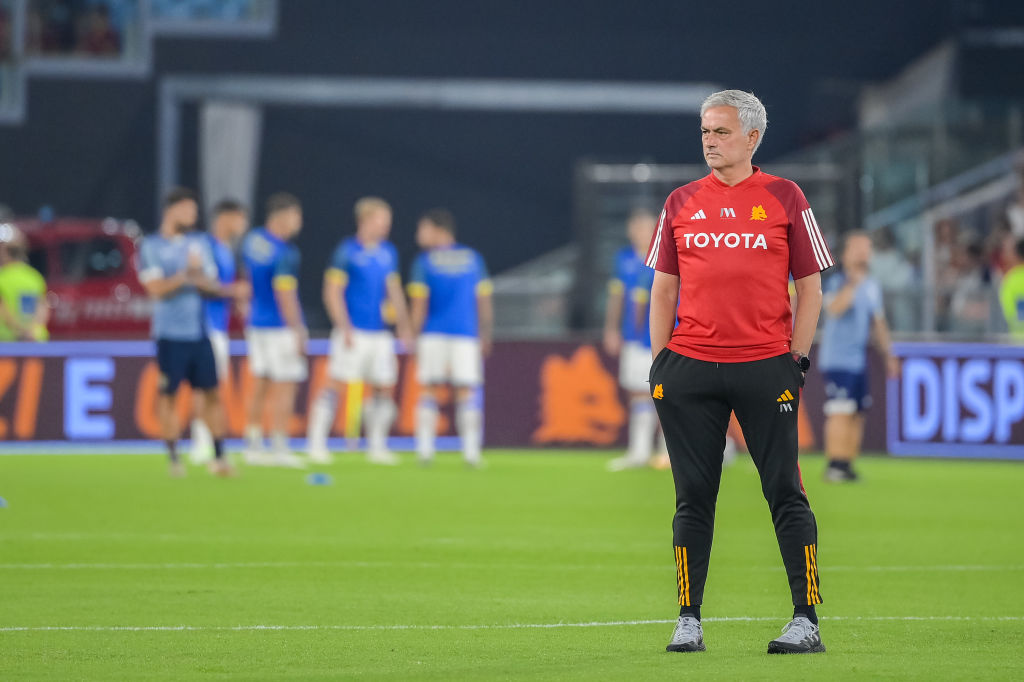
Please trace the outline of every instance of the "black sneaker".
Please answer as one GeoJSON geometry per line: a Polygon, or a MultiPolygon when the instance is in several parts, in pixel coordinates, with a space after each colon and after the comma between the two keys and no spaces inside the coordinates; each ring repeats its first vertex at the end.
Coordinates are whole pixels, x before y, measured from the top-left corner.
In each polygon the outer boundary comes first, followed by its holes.
{"type": "Polygon", "coordinates": [[[703,640],[702,626],[699,620],[691,616],[680,616],[673,634],[670,644],[666,647],[666,651],[673,652],[697,652],[706,650],[703,640]]]}
{"type": "Polygon", "coordinates": [[[800,654],[825,652],[826,650],[821,640],[818,626],[812,623],[807,617],[797,616],[784,627],[782,635],[769,643],[767,654],[784,654],[791,653],[800,654]]]}
{"type": "Polygon", "coordinates": [[[843,469],[831,466],[826,468],[823,477],[826,482],[837,483],[850,483],[859,481],[859,476],[850,468],[843,469]]]}

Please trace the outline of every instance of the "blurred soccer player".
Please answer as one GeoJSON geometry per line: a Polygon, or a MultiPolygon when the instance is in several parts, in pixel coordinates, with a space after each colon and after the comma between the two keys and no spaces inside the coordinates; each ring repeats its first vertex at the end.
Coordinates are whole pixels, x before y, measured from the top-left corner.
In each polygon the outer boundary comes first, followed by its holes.
{"type": "Polygon", "coordinates": [[[768,653],[809,653],[823,651],[814,605],[821,603],[817,566],[817,525],[799,476],[797,420],[800,392],[822,301],[820,272],[832,266],[832,258],[803,193],[794,182],[763,173],[751,163],[768,123],[764,106],[753,94],[729,89],[709,96],[701,107],[701,146],[712,173],[669,194],[646,263],[656,270],[651,296],[651,341],[655,355],[649,383],[667,439],[676,492],[673,532],[680,613],[668,651],[704,651],[700,609],[708,571],[726,433],[733,410],[742,428],[769,507],[790,586],[794,614],[781,635],[768,644],[768,653]],[[793,275],[798,303],[794,314],[788,295],[788,276],[793,275]]]}
{"type": "Polygon", "coordinates": [[[627,221],[627,235],[631,244],[617,252],[614,273],[609,285],[604,330],[604,349],[610,355],[619,357],[619,383],[630,395],[630,412],[627,453],[609,462],[608,468],[613,471],[646,466],[651,456],[654,439],[659,426],[655,408],[650,398],[648,380],[651,363],[649,320],[649,294],[654,272],[644,264],[644,258],[657,224],[656,216],[645,210],[635,210],[627,221]]]}
{"type": "Polygon", "coordinates": [[[854,231],[846,235],[841,258],[842,270],[827,279],[824,291],[825,322],[821,339],[818,364],[825,383],[825,453],[829,463],[823,475],[827,482],[852,482],[859,479],[851,465],[860,451],[864,426],[864,413],[871,405],[867,371],[867,347],[872,337],[885,358],[889,375],[897,376],[900,362],[891,354],[891,337],[885,318],[881,287],[868,275],[872,251],[871,238],[866,232],[854,231]]]}
{"type": "MultiPolygon", "coordinates": [[[[206,303],[208,333],[215,357],[218,379],[222,383],[228,379],[230,364],[229,340],[228,331],[232,304],[238,304],[247,301],[250,289],[247,281],[236,279],[236,259],[235,250],[248,227],[248,213],[242,204],[233,200],[223,200],[213,208],[213,223],[206,235],[207,241],[217,269],[219,283],[230,296],[207,298],[206,303]]],[[[203,413],[202,394],[196,394],[195,416],[191,425],[192,449],[190,455],[193,462],[200,463],[209,459],[213,451],[212,437],[204,422],[199,416],[203,413]]]]}
{"type": "Polygon", "coordinates": [[[289,242],[302,228],[302,206],[296,196],[281,192],[269,197],[266,208],[266,226],[254,229],[243,242],[242,255],[252,291],[250,319],[246,333],[250,371],[254,379],[245,437],[246,441],[245,460],[251,464],[271,464],[296,467],[304,466],[304,461],[291,453],[288,437],[289,423],[293,415],[297,384],[306,378],[308,369],[306,355],[308,336],[297,291],[300,256],[298,248],[289,242]],[[261,424],[265,408],[269,408],[271,429],[271,446],[269,454],[265,451],[261,424]]]}
{"type": "Polygon", "coordinates": [[[483,258],[477,251],[456,242],[454,217],[446,209],[431,209],[422,216],[417,227],[417,243],[423,251],[414,262],[408,290],[412,301],[413,329],[419,336],[417,348],[418,380],[423,389],[416,415],[416,446],[419,461],[425,465],[434,459],[440,392],[445,385],[454,386],[457,429],[462,441],[464,461],[471,466],[480,466],[483,429],[479,390],[483,380],[483,357],[489,354],[492,343],[493,320],[492,287],[483,258]]]}
{"type": "Polygon", "coordinates": [[[223,410],[220,401],[214,355],[207,332],[203,296],[221,297],[228,294],[217,279],[217,269],[207,243],[201,236],[189,234],[196,222],[198,210],[194,192],[178,187],[165,197],[162,221],[157,233],[144,239],[139,251],[139,279],[155,303],[152,321],[152,335],[157,345],[157,360],[160,373],[158,412],[170,459],[172,476],[185,474],[176,450],[180,429],[174,407],[174,399],[182,380],[188,381],[194,390],[202,392],[206,425],[212,434],[215,451],[214,472],[224,475],[232,473],[224,457],[222,440],[224,431],[223,410]]]}
{"type": "Polygon", "coordinates": [[[362,381],[372,387],[372,393],[364,404],[364,420],[367,439],[367,457],[373,464],[398,464],[397,457],[387,449],[387,438],[397,413],[394,397],[397,373],[394,335],[389,330],[384,315],[384,306],[389,303],[395,312],[397,333],[404,343],[411,344],[409,319],[398,270],[398,256],[395,247],[388,241],[392,220],[392,208],[381,198],[365,197],[355,203],[356,235],[339,243],[324,276],[323,299],[332,323],[328,385],[312,406],[307,438],[310,460],[324,464],[331,460],[327,439],[336,414],[339,393],[344,384],[362,381]]]}

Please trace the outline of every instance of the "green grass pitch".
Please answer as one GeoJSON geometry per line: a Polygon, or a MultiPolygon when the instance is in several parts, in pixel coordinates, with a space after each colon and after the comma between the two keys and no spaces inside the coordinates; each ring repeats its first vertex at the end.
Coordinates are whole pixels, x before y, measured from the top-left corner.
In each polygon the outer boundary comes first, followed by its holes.
{"type": "Polygon", "coordinates": [[[1024,679],[1024,465],[1001,463],[865,459],[862,485],[839,487],[821,483],[822,458],[804,457],[804,476],[820,526],[823,656],[766,656],[765,648],[791,614],[785,576],[755,471],[745,458],[726,470],[718,507],[717,534],[704,608],[706,654],[665,653],[677,610],[670,528],[674,496],[668,471],[605,472],[609,452],[488,452],[489,468],[469,472],[451,455],[427,471],[406,460],[400,468],[377,468],[352,455],[327,468],[334,484],[310,486],[303,471],[246,468],[237,479],[218,480],[193,467],[185,480],[168,479],[163,459],[155,456],[0,457],[0,570],[0,680],[225,679],[543,680],[1024,679]]]}

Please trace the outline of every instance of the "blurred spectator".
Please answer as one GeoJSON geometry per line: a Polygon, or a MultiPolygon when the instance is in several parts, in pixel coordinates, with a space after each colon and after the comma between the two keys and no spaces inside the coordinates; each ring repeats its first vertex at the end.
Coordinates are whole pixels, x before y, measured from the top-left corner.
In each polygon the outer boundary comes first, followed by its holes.
{"type": "Polygon", "coordinates": [[[1024,166],[1017,168],[1018,184],[1017,192],[1014,197],[1008,205],[1005,212],[1010,231],[1018,239],[1024,239],[1024,166]]]}
{"type": "Polygon", "coordinates": [[[1007,259],[1011,252],[1006,249],[1005,244],[1009,239],[1011,245],[1015,240],[1010,230],[1008,221],[1004,215],[1000,215],[995,219],[993,228],[985,240],[986,259],[989,264],[993,279],[998,281],[1002,276],[1012,265],[1012,258],[1007,259]]]}
{"type": "Polygon", "coordinates": [[[116,56],[122,53],[122,34],[126,21],[132,16],[135,4],[121,0],[29,0],[25,33],[25,49],[27,54],[50,56],[77,54],[93,56],[116,56]]]}
{"type": "Polygon", "coordinates": [[[892,230],[889,226],[884,226],[873,233],[874,254],[870,261],[870,276],[881,287],[885,303],[886,315],[894,330],[910,330],[916,327],[916,293],[914,267],[897,245],[892,230]]]}
{"type": "Polygon", "coordinates": [[[955,263],[958,253],[961,249],[959,242],[959,229],[957,223],[952,219],[947,218],[936,222],[934,229],[934,247],[933,251],[934,259],[936,310],[939,330],[948,330],[950,326],[950,316],[951,296],[960,274],[955,263]]]}
{"type": "Polygon", "coordinates": [[[984,252],[980,244],[973,242],[956,251],[953,264],[956,278],[953,286],[949,309],[950,317],[949,330],[967,334],[984,334],[988,329],[990,302],[991,280],[985,263],[984,252]]]}
{"type": "Polygon", "coordinates": [[[109,8],[105,5],[98,5],[91,8],[83,15],[78,18],[78,35],[76,51],[96,56],[117,56],[121,50],[121,42],[119,33],[114,29],[111,21],[109,8]]]}
{"type": "Polygon", "coordinates": [[[955,278],[955,272],[952,266],[956,253],[959,249],[959,228],[955,220],[950,218],[946,218],[938,221],[935,226],[934,250],[936,273],[941,281],[945,278],[955,278]]]}
{"type": "Polygon", "coordinates": [[[60,51],[60,42],[54,25],[47,21],[42,12],[37,6],[31,5],[28,12],[26,24],[25,47],[26,54],[32,55],[51,54],[60,51]]]}
{"type": "Polygon", "coordinates": [[[23,233],[10,223],[0,224],[0,341],[45,341],[48,337],[47,324],[49,317],[49,310],[46,300],[46,284],[41,274],[25,262],[27,255],[27,241],[23,233]]]}
{"type": "Polygon", "coordinates": [[[11,12],[6,2],[0,2],[0,62],[9,60],[11,57],[11,47],[12,43],[11,39],[12,27],[11,12]]]}
{"type": "Polygon", "coordinates": [[[1024,238],[1012,243],[1012,248],[1008,257],[1012,259],[1012,266],[1005,274],[1000,289],[1000,301],[1003,313],[1010,333],[1019,338],[1024,339],[1024,238]]]}

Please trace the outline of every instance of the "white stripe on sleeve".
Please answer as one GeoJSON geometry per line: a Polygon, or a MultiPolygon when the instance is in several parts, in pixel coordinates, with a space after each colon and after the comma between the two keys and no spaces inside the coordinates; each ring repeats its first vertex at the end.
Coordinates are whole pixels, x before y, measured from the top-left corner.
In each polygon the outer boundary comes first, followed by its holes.
{"type": "Polygon", "coordinates": [[[657,262],[662,238],[664,222],[666,217],[667,209],[663,209],[657,229],[655,240],[650,253],[646,262],[646,267],[654,268],[657,262]]]}
{"type": "Polygon", "coordinates": [[[812,224],[814,228],[814,232],[818,239],[822,250],[823,255],[828,267],[830,267],[834,265],[830,252],[824,239],[812,210],[809,207],[807,210],[812,224]]]}
{"type": "Polygon", "coordinates": [[[819,271],[826,269],[827,265],[824,265],[824,260],[820,251],[820,247],[813,235],[814,228],[808,215],[809,208],[802,212],[802,216],[815,259],[819,269],[819,271]]]}

